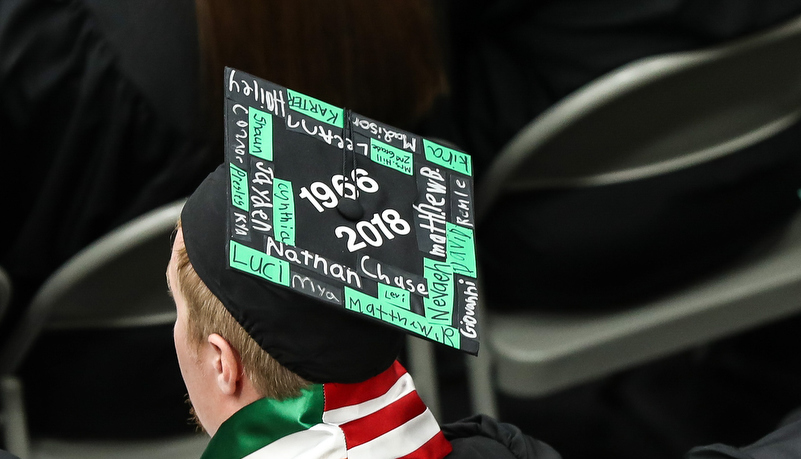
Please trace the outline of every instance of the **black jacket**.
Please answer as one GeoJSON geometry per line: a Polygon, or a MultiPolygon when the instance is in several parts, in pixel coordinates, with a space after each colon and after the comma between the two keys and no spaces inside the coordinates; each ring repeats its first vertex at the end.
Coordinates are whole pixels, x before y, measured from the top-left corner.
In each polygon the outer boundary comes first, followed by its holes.
{"type": "MultiPolygon", "coordinates": [[[[561,459],[561,455],[548,445],[525,434],[514,425],[499,422],[485,415],[477,415],[455,423],[443,425],[442,431],[453,446],[453,451],[446,459],[561,459]]],[[[716,444],[694,448],[686,455],[685,459],[795,459],[801,457],[801,416],[781,427],[751,445],[740,448],[721,444],[716,444]]]]}
{"type": "Polygon", "coordinates": [[[500,459],[561,459],[560,455],[548,445],[523,433],[514,425],[499,422],[485,415],[477,415],[455,423],[443,425],[442,431],[453,447],[453,451],[446,459],[483,459],[487,458],[500,459]]]}
{"type": "Polygon", "coordinates": [[[721,444],[717,444],[695,448],[688,453],[687,459],[793,459],[801,457],[801,418],[778,429],[749,446],[738,448],[721,444]]]}

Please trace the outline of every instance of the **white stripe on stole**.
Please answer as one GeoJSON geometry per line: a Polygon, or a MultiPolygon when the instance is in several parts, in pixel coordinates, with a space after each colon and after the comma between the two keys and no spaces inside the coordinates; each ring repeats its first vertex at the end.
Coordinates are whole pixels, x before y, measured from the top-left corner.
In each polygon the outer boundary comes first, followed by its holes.
{"type": "Polygon", "coordinates": [[[422,446],[438,433],[440,432],[440,427],[430,410],[426,409],[426,411],[397,428],[382,435],[368,442],[347,450],[348,459],[380,459],[401,457],[410,454],[422,446]]]}
{"type": "Polygon", "coordinates": [[[415,390],[414,384],[410,375],[405,372],[385,394],[368,401],[355,405],[347,406],[323,412],[322,421],[328,424],[340,425],[369,415],[376,412],[415,390]]]}
{"type": "Polygon", "coordinates": [[[317,424],[306,430],[300,431],[279,439],[248,455],[244,459],[340,459],[347,458],[348,454],[346,450],[344,434],[339,427],[325,424],[317,424]]]}

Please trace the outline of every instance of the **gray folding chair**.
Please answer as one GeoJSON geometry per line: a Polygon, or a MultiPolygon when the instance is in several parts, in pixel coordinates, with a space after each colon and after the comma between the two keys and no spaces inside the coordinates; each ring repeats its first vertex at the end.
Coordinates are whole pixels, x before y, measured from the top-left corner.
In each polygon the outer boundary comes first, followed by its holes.
{"type": "MultiPolygon", "coordinates": [[[[588,187],[624,182],[673,172],[737,152],[785,130],[801,118],[801,17],[769,31],[716,48],[651,57],[633,62],[585,86],[532,121],[498,155],[476,192],[478,229],[494,205],[509,194],[555,188],[588,187]]],[[[621,311],[563,315],[543,312],[495,313],[489,304],[480,305],[483,318],[482,352],[478,359],[468,359],[474,410],[497,415],[493,389],[524,397],[541,396],[801,311],[801,219],[799,215],[776,244],[756,249],[750,258],[714,276],[650,302],[621,311]]]]}
{"type": "MultiPolygon", "coordinates": [[[[801,120],[801,17],[763,33],[711,49],[656,56],[633,62],[590,83],[543,113],[518,133],[498,155],[475,192],[478,231],[495,204],[510,194],[557,188],[591,187],[640,179],[673,172],[735,153],[783,131],[801,120]]],[[[482,324],[479,358],[466,357],[474,412],[497,416],[495,390],[522,397],[541,396],[796,313],[801,310],[801,216],[797,217],[777,243],[755,250],[750,258],[716,275],[655,300],[620,311],[562,315],[542,312],[499,313],[483,302],[478,306],[482,324]]],[[[413,366],[435,371],[430,351],[412,353],[413,366]]]]}
{"type": "Polygon", "coordinates": [[[184,202],[182,200],[152,211],[114,230],[78,253],[48,279],[35,296],[18,325],[12,332],[7,346],[0,350],[0,396],[6,449],[23,459],[42,458],[82,458],[131,457],[196,458],[200,456],[208,440],[207,436],[193,435],[170,439],[155,439],[151,441],[125,441],[109,442],[69,441],[41,438],[30,438],[26,427],[25,412],[20,381],[16,374],[34,342],[44,329],[109,329],[168,324],[175,321],[175,308],[166,291],[165,271],[169,258],[169,237],[174,229],[184,202]]]}

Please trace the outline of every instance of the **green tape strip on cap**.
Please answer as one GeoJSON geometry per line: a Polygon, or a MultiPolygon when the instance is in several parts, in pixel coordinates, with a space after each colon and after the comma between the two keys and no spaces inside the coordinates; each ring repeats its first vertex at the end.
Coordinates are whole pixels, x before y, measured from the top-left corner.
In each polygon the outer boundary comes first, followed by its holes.
{"type": "Polygon", "coordinates": [[[272,116],[254,107],[249,107],[249,151],[251,155],[255,156],[268,161],[273,161],[273,153],[272,116]]]}
{"type": "Polygon", "coordinates": [[[426,160],[450,169],[468,176],[472,176],[472,171],[471,158],[468,154],[451,149],[426,139],[423,139],[426,160]]]}
{"type": "Polygon", "coordinates": [[[287,93],[289,98],[289,108],[319,121],[341,128],[344,126],[344,111],[343,109],[295,91],[287,89],[287,93]]]}
{"type": "Polygon", "coordinates": [[[450,265],[455,273],[476,278],[476,266],[474,234],[472,230],[450,222],[446,222],[447,240],[447,261],[450,265]]]}
{"type": "Polygon", "coordinates": [[[248,247],[235,241],[231,240],[229,250],[229,265],[233,268],[265,279],[284,286],[289,286],[289,277],[290,271],[288,262],[268,255],[264,253],[248,247]]]}
{"type": "Polygon", "coordinates": [[[273,216],[274,234],[277,241],[293,246],[295,245],[296,219],[292,183],[281,179],[275,178],[273,188],[274,205],[273,208],[273,216]]]}
{"type": "Polygon", "coordinates": [[[451,347],[460,348],[460,334],[457,328],[430,323],[426,318],[417,314],[381,301],[371,296],[345,286],[345,305],[346,309],[368,315],[383,321],[451,347]]]}
{"type": "Polygon", "coordinates": [[[451,325],[453,321],[454,298],[453,293],[453,270],[450,263],[433,260],[428,258],[424,258],[424,277],[426,278],[428,287],[428,297],[424,298],[425,314],[429,322],[444,325],[451,325]]]}

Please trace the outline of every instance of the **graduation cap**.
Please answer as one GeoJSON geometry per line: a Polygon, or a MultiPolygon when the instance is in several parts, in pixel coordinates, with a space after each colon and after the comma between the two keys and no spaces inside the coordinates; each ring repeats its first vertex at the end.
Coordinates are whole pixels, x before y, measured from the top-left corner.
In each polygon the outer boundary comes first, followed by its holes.
{"type": "Polygon", "coordinates": [[[201,278],[251,336],[278,361],[305,378],[319,382],[350,382],[363,380],[387,368],[399,351],[404,332],[473,354],[478,353],[477,300],[472,168],[469,154],[382,123],[237,70],[225,68],[225,161],[188,200],[182,215],[186,245],[190,260],[201,278]]]}

